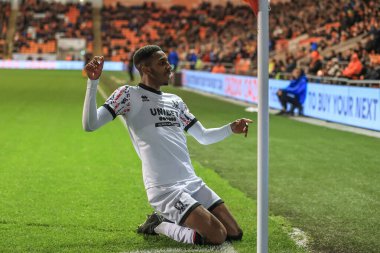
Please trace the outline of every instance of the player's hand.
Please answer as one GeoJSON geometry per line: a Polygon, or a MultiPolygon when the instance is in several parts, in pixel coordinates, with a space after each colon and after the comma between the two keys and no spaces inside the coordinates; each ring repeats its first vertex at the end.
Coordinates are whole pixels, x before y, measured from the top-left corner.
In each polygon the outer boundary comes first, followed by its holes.
{"type": "Polygon", "coordinates": [[[96,56],[85,66],[85,70],[89,79],[94,80],[98,80],[101,75],[104,63],[104,57],[102,56],[96,56]]]}
{"type": "Polygon", "coordinates": [[[242,118],[242,119],[235,120],[235,121],[230,124],[232,125],[230,125],[233,132],[234,133],[239,134],[244,133],[245,135],[245,137],[247,137],[249,124],[253,122],[251,119],[242,118]]]}

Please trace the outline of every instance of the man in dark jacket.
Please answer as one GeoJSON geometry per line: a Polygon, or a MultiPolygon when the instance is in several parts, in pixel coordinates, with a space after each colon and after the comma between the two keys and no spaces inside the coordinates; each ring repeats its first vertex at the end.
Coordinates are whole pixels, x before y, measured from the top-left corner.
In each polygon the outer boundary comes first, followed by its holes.
{"type": "Polygon", "coordinates": [[[174,48],[172,48],[169,53],[168,57],[168,61],[172,67],[174,73],[177,69],[178,64],[179,62],[179,58],[178,54],[174,48]]]}
{"type": "Polygon", "coordinates": [[[283,109],[277,115],[294,115],[294,109],[298,108],[299,115],[303,115],[303,108],[302,104],[304,103],[306,96],[307,84],[308,80],[304,73],[302,69],[296,68],[292,73],[293,79],[287,87],[283,89],[278,89],[277,94],[278,98],[281,104],[283,109]],[[290,111],[287,111],[287,104],[290,103],[291,107],[290,111]]]}

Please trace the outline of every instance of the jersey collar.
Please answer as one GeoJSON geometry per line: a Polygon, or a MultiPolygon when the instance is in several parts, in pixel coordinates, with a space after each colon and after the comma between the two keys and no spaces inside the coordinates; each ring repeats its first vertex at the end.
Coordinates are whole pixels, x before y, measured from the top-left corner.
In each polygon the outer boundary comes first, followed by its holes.
{"type": "Polygon", "coordinates": [[[139,83],[138,86],[141,87],[141,88],[154,93],[160,95],[162,95],[162,91],[159,91],[154,89],[150,87],[145,85],[146,84],[139,83]]]}

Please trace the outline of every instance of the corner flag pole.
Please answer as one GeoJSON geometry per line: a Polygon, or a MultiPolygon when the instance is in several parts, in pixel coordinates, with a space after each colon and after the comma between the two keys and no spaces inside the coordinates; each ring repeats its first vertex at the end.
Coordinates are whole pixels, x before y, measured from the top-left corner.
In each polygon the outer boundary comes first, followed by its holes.
{"type": "Polygon", "coordinates": [[[268,253],[268,184],[269,172],[268,168],[269,162],[268,156],[269,146],[269,117],[268,94],[268,68],[269,46],[269,15],[268,0],[259,0],[258,25],[258,88],[259,92],[258,97],[258,162],[257,166],[258,170],[257,179],[257,253],[268,253]]]}

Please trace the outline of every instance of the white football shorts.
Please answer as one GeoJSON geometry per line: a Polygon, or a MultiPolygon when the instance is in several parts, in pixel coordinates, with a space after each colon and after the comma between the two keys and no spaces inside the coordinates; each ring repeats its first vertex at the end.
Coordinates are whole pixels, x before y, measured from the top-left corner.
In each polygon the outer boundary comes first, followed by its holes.
{"type": "Polygon", "coordinates": [[[147,191],[148,200],[152,207],[165,218],[181,226],[188,216],[194,209],[200,205],[211,211],[217,206],[224,203],[222,199],[204,183],[202,179],[199,178],[191,181],[180,182],[172,185],[167,185],[149,188],[147,191]]]}

